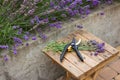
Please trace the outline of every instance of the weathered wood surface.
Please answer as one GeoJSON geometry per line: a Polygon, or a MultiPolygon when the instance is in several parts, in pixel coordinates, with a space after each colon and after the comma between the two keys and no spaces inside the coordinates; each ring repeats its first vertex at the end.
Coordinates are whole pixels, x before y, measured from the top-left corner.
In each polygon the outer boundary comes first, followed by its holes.
{"type": "Polygon", "coordinates": [[[69,52],[66,54],[64,59],[62,63],[60,61],[60,53],[55,53],[52,51],[45,51],[43,50],[44,53],[48,56],[54,61],[56,62],[65,69],[66,69],[66,71],[73,75],[75,78],[83,80],[84,79],[87,77],[91,77],[89,76],[93,74],[97,71],[103,67],[116,57],[118,53],[118,50],[117,50],[108,44],[103,41],[92,34],[88,32],[85,30],[77,30],[79,31],[75,31],[75,32],[70,34],[64,38],[63,38],[57,41],[64,42],[71,42],[72,38],[75,37],[78,41],[80,37],[83,40],[95,40],[99,42],[104,42],[105,44],[105,52],[103,53],[101,53],[97,56],[91,55],[90,53],[92,52],[88,51],[80,51],[82,55],[84,58],[84,62],[81,62],[80,60],[75,53],[76,52],[69,52]]]}

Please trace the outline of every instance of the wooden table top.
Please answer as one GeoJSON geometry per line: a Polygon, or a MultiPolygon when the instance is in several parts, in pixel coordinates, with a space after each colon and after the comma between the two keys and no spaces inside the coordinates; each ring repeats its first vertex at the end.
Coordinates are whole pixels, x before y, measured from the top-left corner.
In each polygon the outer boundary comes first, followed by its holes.
{"type": "Polygon", "coordinates": [[[74,36],[78,41],[80,37],[83,40],[97,40],[95,41],[105,43],[105,51],[104,53],[100,53],[100,54],[96,56],[92,56],[89,51],[80,51],[82,56],[84,57],[84,62],[81,62],[79,58],[77,56],[75,52],[69,52],[66,54],[64,59],[62,63],[60,61],[60,56],[59,52],[58,55],[56,52],[56,54],[52,51],[47,51],[43,50],[44,53],[50,58],[61,66],[67,71],[73,75],[73,76],[77,78],[81,78],[84,79],[85,77],[90,75],[104,66],[114,59],[117,55],[118,54],[118,50],[117,50],[108,44],[92,34],[85,30],[78,30],[70,34],[64,38],[63,38],[58,41],[64,42],[68,42],[68,41],[72,42],[71,41],[74,36]]]}

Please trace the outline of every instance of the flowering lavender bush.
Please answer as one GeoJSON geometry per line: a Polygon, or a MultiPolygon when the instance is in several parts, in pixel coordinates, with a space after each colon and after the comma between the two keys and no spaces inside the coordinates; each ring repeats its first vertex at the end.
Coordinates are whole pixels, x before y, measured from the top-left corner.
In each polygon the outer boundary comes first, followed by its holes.
{"type": "MultiPolygon", "coordinates": [[[[43,32],[43,28],[50,28],[48,27],[57,28],[62,28],[62,22],[65,18],[66,19],[73,17],[77,15],[83,18],[90,14],[91,10],[95,8],[101,4],[105,3],[108,4],[112,4],[113,1],[111,0],[0,0],[0,50],[6,49],[7,50],[12,50],[14,54],[17,54],[17,52],[16,48],[24,43],[22,42],[30,39],[35,40],[37,39],[37,35],[33,36],[30,35],[32,31],[38,32],[40,38],[45,39],[47,38],[45,34],[43,32]]],[[[78,28],[81,28],[83,26],[78,26],[78,28]]],[[[5,60],[7,60],[5,54],[5,60]]],[[[28,43],[25,44],[28,46],[28,43]]]]}

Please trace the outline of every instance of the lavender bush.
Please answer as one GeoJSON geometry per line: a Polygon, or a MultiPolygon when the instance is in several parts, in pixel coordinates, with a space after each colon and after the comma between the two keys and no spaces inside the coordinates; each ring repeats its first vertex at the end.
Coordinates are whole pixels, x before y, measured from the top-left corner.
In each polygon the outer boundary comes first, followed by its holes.
{"type": "MultiPolygon", "coordinates": [[[[34,40],[38,39],[36,35],[32,35],[31,37],[31,33],[37,32],[42,39],[46,39],[47,38],[45,34],[43,33],[45,29],[50,27],[55,28],[62,28],[62,22],[64,19],[68,19],[72,17],[77,16],[84,18],[85,17],[89,14],[91,13],[91,9],[93,9],[97,7],[102,4],[111,4],[114,2],[111,0],[0,0],[0,50],[9,50],[13,52],[15,54],[17,54],[17,47],[23,44],[23,41],[26,41],[30,39],[34,40]]],[[[5,54],[4,56],[3,56],[5,60],[8,60],[5,54]]],[[[102,16],[105,13],[101,13],[102,16]]],[[[26,43],[26,46],[28,46],[28,43],[26,43]]],[[[79,24],[78,28],[81,27],[79,24]]]]}

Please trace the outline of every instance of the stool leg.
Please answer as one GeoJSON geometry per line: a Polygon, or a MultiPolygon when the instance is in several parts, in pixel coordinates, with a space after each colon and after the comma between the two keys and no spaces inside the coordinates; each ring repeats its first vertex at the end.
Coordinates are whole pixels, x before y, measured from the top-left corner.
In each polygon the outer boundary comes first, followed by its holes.
{"type": "Polygon", "coordinates": [[[91,75],[85,79],[83,80],[96,80],[97,77],[100,71],[101,70],[99,70],[95,72],[91,75]]]}
{"type": "Polygon", "coordinates": [[[92,80],[94,79],[90,76],[85,79],[83,80],[92,80]]]}
{"type": "Polygon", "coordinates": [[[99,70],[95,72],[93,76],[93,80],[96,80],[97,77],[100,71],[101,70],[99,70]]]}
{"type": "Polygon", "coordinates": [[[69,72],[66,72],[66,80],[70,80],[71,76],[69,72]]]}

